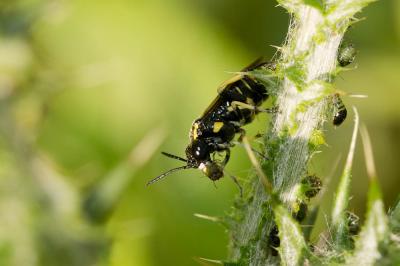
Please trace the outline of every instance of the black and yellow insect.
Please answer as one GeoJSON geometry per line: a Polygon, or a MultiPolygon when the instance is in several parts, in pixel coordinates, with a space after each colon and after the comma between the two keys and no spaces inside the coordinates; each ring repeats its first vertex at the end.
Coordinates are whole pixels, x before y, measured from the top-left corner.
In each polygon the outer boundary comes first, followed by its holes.
{"type": "Polygon", "coordinates": [[[236,134],[240,134],[243,136],[245,132],[243,126],[253,121],[255,116],[260,112],[268,112],[271,110],[260,108],[261,104],[269,97],[269,92],[267,87],[253,77],[244,73],[262,68],[269,69],[273,69],[273,64],[260,59],[258,59],[237,74],[225,82],[219,87],[217,96],[200,118],[196,119],[192,124],[189,135],[190,141],[185,151],[187,157],[184,158],[163,152],[162,154],[168,157],[182,161],[186,163],[186,165],[172,169],[149,181],[147,186],[178,170],[197,168],[213,181],[220,179],[224,176],[224,167],[228,163],[230,156],[230,148],[234,146],[233,140],[236,134]],[[223,154],[224,158],[218,161],[216,154],[223,154]]]}

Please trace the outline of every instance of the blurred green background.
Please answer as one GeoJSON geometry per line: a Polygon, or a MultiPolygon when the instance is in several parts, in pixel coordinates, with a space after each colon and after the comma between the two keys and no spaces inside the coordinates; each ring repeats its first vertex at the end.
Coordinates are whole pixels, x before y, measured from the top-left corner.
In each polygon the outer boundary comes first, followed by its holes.
{"type": "MultiPolygon", "coordinates": [[[[200,115],[216,94],[216,86],[260,55],[271,57],[276,51],[269,45],[280,45],[284,39],[288,24],[288,15],[272,1],[260,0],[127,1],[1,0],[0,6],[0,265],[198,265],[196,257],[222,259],[226,257],[228,239],[222,227],[194,217],[195,212],[219,217],[229,210],[238,189],[226,178],[216,183],[217,188],[197,170],[176,173],[146,189],[145,182],[163,172],[181,164],[158,154],[162,150],[183,156],[191,122],[200,115]]],[[[374,146],[378,172],[387,207],[392,206],[399,192],[400,179],[400,1],[386,0],[371,4],[359,17],[367,18],[352,27],[346,37],[359,50],[353,71],[344,72],[336,83],[338,89],[351,93],[369,95],[366,99],[344,97],[345,104],[358,106],[362,121],[369,127],[374,146]]],[[[352,111],[348,120],[340,128],[326,127],[328,143],[310,164],[310,171],[324,178],[333,176],[323,203],[328,207],[349,145],[352,126],[352,111]],[[333,163],[341,155],[338,167],[333,163]]],[[[362,218],[365,207],[366,175],[360,144],[356,156],[351,208],[362,218]]],[[[242,147],[235,147],[228,169],[245,183],[250,164],[242,147]]],[[[249,127],[250,133],[262,132],[267,118],[261,116],[249,127]]],[[[328,212],[321,212],[321,228],[328,212]]]]}

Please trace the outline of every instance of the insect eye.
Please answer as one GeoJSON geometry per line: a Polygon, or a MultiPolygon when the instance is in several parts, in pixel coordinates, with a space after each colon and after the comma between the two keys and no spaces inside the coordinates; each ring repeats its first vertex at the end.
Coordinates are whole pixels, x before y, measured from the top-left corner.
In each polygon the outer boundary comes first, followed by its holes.
{"type": "Polygon", "coordinates": [[[197,141],[192,144],[192,149],[193,155],[196,159],[201,160],[205,159],[208,157],[209,153],[208,145],[205,143],[201,141],[197,141]]]}

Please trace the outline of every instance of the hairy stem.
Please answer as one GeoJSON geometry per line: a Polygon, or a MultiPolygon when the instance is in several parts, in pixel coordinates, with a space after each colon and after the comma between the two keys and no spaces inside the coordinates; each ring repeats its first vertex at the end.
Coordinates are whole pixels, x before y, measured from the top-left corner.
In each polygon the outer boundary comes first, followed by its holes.
{"type": "MultiPolygon", "coordinates": [[[[310,159],[318,148],[324,141],[322,130],[323,123],[328,119],[332,94],[336,92],[331,84],[338,71],[336,64],[339,47],[346,29],[352,22],[353,16],[371,1],[367,0],[328,0],[320,5],[320,1],[294,0],[279,0],[279,4],[288,10],[292,16],[286,43],[281,49],[275,72],[280,84],[274,96],[278,110],[267,130],[265,141],[265,151],[268,156],[269,160],[262,162],[263,169],[274,186],[274,190],[288,209],[292,210],[298,199],[297,194],[297,188],[300,181],[307,173],[307,167],[310,159]]],[[[246,263],[250,265],[269,265],[279,263],[279,256],[271,256],[269,234],[274,223],[269,198],[257,176],[253,176],[251,183],[245,187],[245,198],[237,201],[234,210],[230,229],[231,241],[231,247],[230,260],[239,263],[246,263]]]]}

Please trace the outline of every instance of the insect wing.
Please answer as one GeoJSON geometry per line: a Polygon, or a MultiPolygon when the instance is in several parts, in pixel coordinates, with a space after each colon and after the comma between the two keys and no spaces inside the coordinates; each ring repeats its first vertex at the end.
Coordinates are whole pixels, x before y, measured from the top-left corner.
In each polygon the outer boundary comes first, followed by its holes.
{"type": "Polygon", "coordinates": [[[265,58],[264,57],[260,57],[258,58],[250,64],[241,70],[241,72],[245,72],[254,70],[264,65],[269,64],[269,61],[265,60],[265,58]]]}
{"type": "Polygon", "coordinates": [[[222,94],[223,91],[230,87],[229,85],[230,85],[242,79],[243,77],[243,75],[242,74],[238,74],[225,81],[217,88],[218,94],[222,94]]]}
{"type": "MultiPolygon", "coordinates": [[[[237,82],[242,79],[244,78],[243,74],[237,74],[232,77],[224,82],[218,87],[217,92],[218,90],[218,95],[213,101],[207,108],[204,112],[202,116],[203,117],[207,116],[209,113],[213,111],[216,107],[221,105],[223,102],[220,95],[226,90],[231,88],[231,85],[237,82]]],[[[241,70],[241,72],[244,72],[251,71],[269,63],[263,57],[259,57],[254,61],[250,64],[241,70]]]]}
{"type": "Polygon", "coordinates": [[[216,108],[222,104],[223,104],[222,97],[221,99],[220,95],[217,95],[217,96],[213,101],[207,108],[204,112],[201,118],[204,118],[205,117],[213,111],[216,109],[214,108],[216,108]]]}

